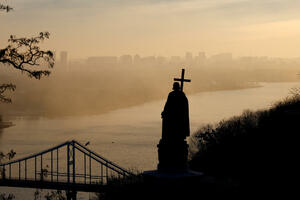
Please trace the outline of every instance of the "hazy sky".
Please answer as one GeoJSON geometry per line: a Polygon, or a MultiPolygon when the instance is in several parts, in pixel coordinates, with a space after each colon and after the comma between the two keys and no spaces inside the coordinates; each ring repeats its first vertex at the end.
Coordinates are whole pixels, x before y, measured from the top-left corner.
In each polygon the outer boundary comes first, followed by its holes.
{"type": "Polygon", "coordinates": [[[14,34],[18,36],[31,36],[43,31],[50,31],[52,40],[45,42],[45,46],[56,51],[67,50],[71,58],[83,58],[88,56],[105,55],[139,54],[143,56],[150,55],[183,55],[187,50],[195,54],[203,50],[209,55],[221,52],[232,52],[235,56],[252,55],[262,55],[288,57],[300,57],[300,0],[294,0],[0,0],[1,3],[8,4],[15,8],[9,13],[0,12],[0,22],[1,26],[0,37],[0,47],[4,47],[10,34],[14,34]]]}

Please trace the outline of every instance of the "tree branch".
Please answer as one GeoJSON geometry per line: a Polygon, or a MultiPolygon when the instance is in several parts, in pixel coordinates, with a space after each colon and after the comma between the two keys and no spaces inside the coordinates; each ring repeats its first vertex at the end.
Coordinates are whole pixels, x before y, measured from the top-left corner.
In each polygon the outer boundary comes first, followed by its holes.
{"type": "MultiPolygon", "coordinates": [[[[45,76],[49,76],[51,72],[50,70],[33,69],[36,67],[46,67],[50,69],[54,67],[54,56],[53,52],[49,50],[45,51],[40,49],[39,43],[49,38],[50,35],[49,32],[40,32],[39,36],[28,38],[23,37],[18,39],[16,36],[11,35],[9,41],[8,39],[9,45],[5,48],[0,50],[0,63],[4,64],[9,65],[22,72],[25,72],[28,76],[32,78],[39,79],[45,76]]],[[[4,84],[0,86],[0,102],[6,102],[10,103],[11,99],[4,96],[3,94],[6,90],[10,90],[15,91],[15,86],[11,84],[4,84]]]]}
{"type": "Polygon", "coordinates": [[[11,103],[12,102],[10,98],[5,97],[3,94],[4,92],[10,90],[10,91],[14,91],[16,88],[16,86],[12,84],[4,84],[0,85],[0,102],[9,103],[11,103]]]}
{"type": "Polygon", "coordinates": [[[0,11],[4,11],[8,12],[12,10],[13,10],[13,8],[7,5],[0,4],[0,11]]]}
{"type": "Polygon", "coordinates": [[[30,77],[34,78],[39,79],[43,76],[49,76],[51,72],[48,70],[40,70],[30,69],[29,66],[38,66],[42,64],[49,68],[53,68],[54,64],[54,59],[53,52],[48,50],[48,51],[41,50],[38,44],[44,40],[44,39],[48,39],[50,35],[49,32],[41,32],[38,37],[26,38],[18,38],[12,35],[8,41],[10,44],[4,49],[0,50],[0,63],[9,64],[13,66],[14,68],[22,71],[26,73],[30,77]]]}

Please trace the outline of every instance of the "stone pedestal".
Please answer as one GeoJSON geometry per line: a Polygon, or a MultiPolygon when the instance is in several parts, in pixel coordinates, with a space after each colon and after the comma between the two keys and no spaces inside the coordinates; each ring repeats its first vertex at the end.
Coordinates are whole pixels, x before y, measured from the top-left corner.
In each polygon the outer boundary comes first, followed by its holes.
{"type": "Polygon", "coordinates": [[[158,170],[164,172],[179,172],[186,171],[188,167],[187,165],[188,153],[188,145],[186,141],[184,140],[168,140],[168,141],[161,139],[158,145],[157,144],[158,150],[158,155],[159,163],[157,167],[158,170]]]}
{"type": "Polygon", "coordinates": [[[143,174],[144,182],[151,194],[151,199],[185,199],[190,193],[192,188],[193,192],[198,191],[197,187],[201,186],[205,179],[202,173],[193,171],[188,169],[188,143],[184,140],[167,140],[161,139],[158,145],[158,154],[159,162],[156,170],[149,171],[145,171],[143,174]]]}
{"type": "Polygon", "coordinates": [[[162,184],[169,184],[171,183],[184,184],[188,182],[192,182],[201,180],[202,177],[204,177],[203,173],[199,172],[191,171],[193,170],[186,169],[185,171],[169,172],[165,171],[165,172],[157,170],[147,171],[146,170],[143,174],[145,178],[145,180],[153,183],[162,184]]]}
{"type": "Polygon", "coordinates": [[[184,171],[171,172],[156,170],[150,171],[146,171],[143,173],[144,183],[146,186],[149,195],[149,199],[161,199],[166,200],[170,199],[174,200],[181,199],[179,200],[187,199],[191,199],[195,198],[195,195],[199,195],[198,191],[203,189],[204,182],[206,178],[199,172],[195,172],[187,169],[184,171]]]}

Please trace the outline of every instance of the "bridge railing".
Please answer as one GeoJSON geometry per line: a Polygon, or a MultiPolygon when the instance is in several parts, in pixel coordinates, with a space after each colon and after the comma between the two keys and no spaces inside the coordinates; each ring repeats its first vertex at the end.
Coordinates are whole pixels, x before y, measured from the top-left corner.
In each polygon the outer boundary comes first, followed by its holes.
{"type": "Polygon", "coordinates": [[[74,140],[68,141],[49,149],[23,158],[0,164],[0,169],[1,173],[0,176],[1,180],[32,180],[37,181],[60,182],[76,184],[78,183],[83,184],[99,184],[103,185],[108,183],[111,180],[117,177],[120,178],[135,175],[133,174],[107,159],[92,151],[85,146],[74,140]]]}

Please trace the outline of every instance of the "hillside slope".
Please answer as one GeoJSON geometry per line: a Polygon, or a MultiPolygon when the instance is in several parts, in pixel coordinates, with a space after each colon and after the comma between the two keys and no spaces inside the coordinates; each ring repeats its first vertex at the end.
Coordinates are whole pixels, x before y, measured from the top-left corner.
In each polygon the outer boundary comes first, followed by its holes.
{"type": "Polygon", "coordinates": [[[190,166],[192,169],[202,171],[223,181],[227,184],[232,184],[238,187],[239,192],[253,194],[263,193],[267,195],[290,194],[294,191],[296,176],[299,170],[298,158],[299,147],[300,105],[300,95],[296,94],[276,104],[271,109],[253,112],[251,111],[246,111],[240,116],[234,117],[228,120],[219,122],[217,125],[207,125],[198,130],[196,134],[191,138],[191,144],[197,150],[191,153],[190,166]]]}

